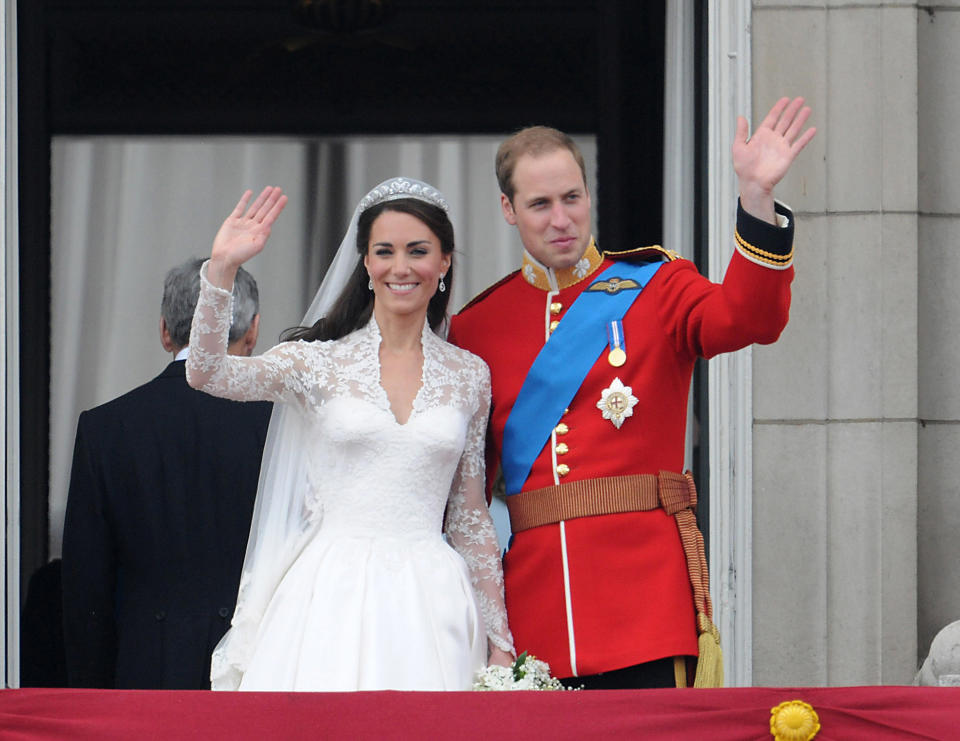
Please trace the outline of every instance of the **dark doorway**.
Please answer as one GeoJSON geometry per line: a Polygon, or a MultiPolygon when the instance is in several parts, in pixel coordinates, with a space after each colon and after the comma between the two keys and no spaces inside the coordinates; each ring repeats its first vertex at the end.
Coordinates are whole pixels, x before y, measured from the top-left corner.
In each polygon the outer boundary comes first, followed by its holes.
{"type": "Polygon", "coordinates": [[[536,122],[597,136],[599,220],[605,245],[631,246],[661,242],[665,3],[628,0],[380,0],[171,0],[161,3],[144,0],[22,0],[18,3],[20,216],[21,594],[31,575],[48,560],[48,466],[50,337],[50,138],[60,134],[281,134],[285,135],[478,133],[503,132],[536,122]]]}

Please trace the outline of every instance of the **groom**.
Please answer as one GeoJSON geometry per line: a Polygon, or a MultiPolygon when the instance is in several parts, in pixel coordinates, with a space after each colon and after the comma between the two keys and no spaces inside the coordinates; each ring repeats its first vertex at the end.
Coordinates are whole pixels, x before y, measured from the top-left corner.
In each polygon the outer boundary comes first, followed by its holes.
{"type": "Polygon", "coordinates": [[[732,154],[740,188],[734,253],[722,285],[706,281],[692,263],[663,248],[613,245],[602,253],[591,236],[590,201],[582,155],[567,134],[543,126],[524,129],[502,143],[495,158],[504,219],[517,228],[524,249],[521,268],[488,289],[452,319],[449,340],[481,356],[491,368],[493,397],[488,441],[490,477],[501,463],[514,535],[504,561],[507,609],[516,647],[548,662],[554,675],[589,689],[685,686],[698,654],[696,686],[720,686],[719,639],[713,625],[702,539],[695,522],[696,493],[691,478],[682,474],[688,392],[695,359],[776,340],[787,322],[793,269],[793,215],[773,199],[773,190],[816,129],[802,130],[810,112],[801,99],[779,101],[749,139],[746,120],[740,118],[732,154]]]}

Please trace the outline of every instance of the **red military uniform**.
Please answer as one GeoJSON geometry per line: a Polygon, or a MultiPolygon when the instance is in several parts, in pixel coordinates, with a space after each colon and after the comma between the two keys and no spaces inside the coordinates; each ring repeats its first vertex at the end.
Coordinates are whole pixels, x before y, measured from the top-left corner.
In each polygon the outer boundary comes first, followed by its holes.
{"type": "MultiPolygon", "coordinates": [[[[682,470],[688,393],[695,359],[776,340],[787,322],[792,276],[792,218],[778,228],[739,211],[737,220],[737,247],[722,284],[710,283],[688,260],[667,258],[621,320],[627,358],[622,367],[611,366],[604,351],[584,379],[562,419],[534,463],[522,491],[591,478],[682,470]],[[616,378],[629,387],[637,401],[619,428],[603,417],[597,403],[616,378]]],[[[517,651],[527,651],[548,662],[555,677],[595,674],[674,655],[697,655],[697,636],[692,591],[676,522],[661,509],[571,519],[515,533],[504,560],[506,604],[517,651]]],[[[525,254],[523,268],[504,279],[466,306],[451,322],[450,340],[482,357],[490,365],[492,385],[488,467],[491,476],[498,465],[506,423],[531,364],[568,308],[599,273],[615,263],[592,245],[575,267],[553,272],[525,254]]],[[[661,259],[666,251],[655,248],[633,252],[644,259],[661,259]]]]}

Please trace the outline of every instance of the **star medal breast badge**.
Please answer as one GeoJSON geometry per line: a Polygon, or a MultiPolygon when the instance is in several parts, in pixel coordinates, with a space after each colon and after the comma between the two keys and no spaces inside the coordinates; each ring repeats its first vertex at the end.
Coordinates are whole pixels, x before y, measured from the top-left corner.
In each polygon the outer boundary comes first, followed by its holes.
{"type": "Polygon", "coordinates": [[[601,410],[603,418],[609,420],[619,430],[625,419],[633,415],[633,407],[638,403],[638,399],[632,394],[632,388],[623,384],[617,376],[607,389],[602,390],[601,398],[597,403],[597,408],[601,410]]]}

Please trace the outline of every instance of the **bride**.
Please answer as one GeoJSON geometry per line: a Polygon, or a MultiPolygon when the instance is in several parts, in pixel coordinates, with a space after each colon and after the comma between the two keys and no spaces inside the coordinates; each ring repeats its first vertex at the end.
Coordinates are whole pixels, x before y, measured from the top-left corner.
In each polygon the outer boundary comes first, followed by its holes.
{"type": "Polygon", "coordinates": [[[504,607],[499,549],[484,497],[484,443],[490,400],[490,374],[482,360],[445,342],[435,333],[445,319],[454,242],[445,199],[434,187],[411,179],[393,178],[372,189],[358,205],[345,238],[301,328],[262,356],[243,358],[226,355],[233,279],[239,266],[262,250],[287,199],[278,188],[268,187],[248,206],[252,194],[248,190],[218,231],[203,276],[191,333],[187,377],[191,386],[228,399],[277,401],[263,458],[259,491],[232,626],[214,652],[210,677],[213,689],[338,691],[349,690],[465,690],[487,662],[508,665],[515,654],[504,607]]]}

